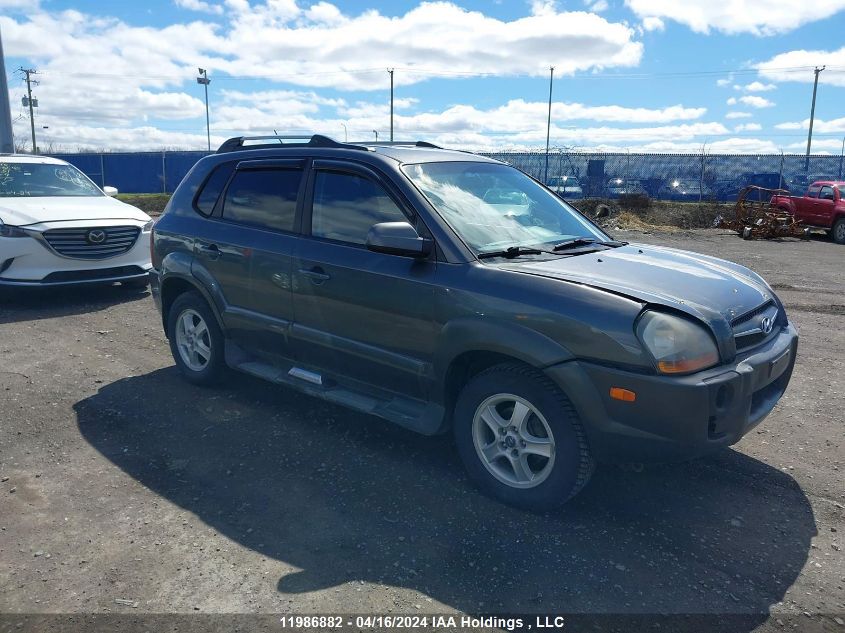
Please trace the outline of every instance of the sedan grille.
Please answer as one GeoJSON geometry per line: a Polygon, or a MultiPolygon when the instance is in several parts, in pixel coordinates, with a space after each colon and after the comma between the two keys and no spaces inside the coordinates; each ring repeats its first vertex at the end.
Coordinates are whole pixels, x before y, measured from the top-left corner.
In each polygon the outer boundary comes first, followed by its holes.
{"type": "Polygon", "coordinates": [[[767,341],[776,335],[780,328],[778,321],[778,306],[771,300],[731,321],[737,352],[742,352],[755,347],[767,341]]]}
{"type": "Polygon", "coordinates": [[[130,250],[138,238],[140,228],[133,226],[113,226],[107,227],[52,229],[44,232],[43,237],[55,252],[66,257],[80,259],[104,259],[122,254],[130,250]]]}

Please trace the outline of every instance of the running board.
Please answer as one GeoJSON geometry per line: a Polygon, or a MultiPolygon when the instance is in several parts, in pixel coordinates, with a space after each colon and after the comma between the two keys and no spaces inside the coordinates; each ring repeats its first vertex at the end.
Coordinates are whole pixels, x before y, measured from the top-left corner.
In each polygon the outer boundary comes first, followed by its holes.
{"type": "Polygon", "coordinates": [[[315,385],[322,386],[323,384],[322,376],[320,374],[297,367],[293,367],[288,371],[288,375],[294,378],[300,379],[315,385]]]}
{"type": "Polygon", "coordinates": [[[295,388],[299,391],[365,413],[377,416],[424,435],[432,435],[443,432],[444,408],[436,404],[405,397],[386,391],[372,390],[376,393],[365,392],[345,385],[340,385],[318,373],[300,367],[289,365],[282,367],[252,357],[231,341],[226,341],[225,357],[228,365],[236,369],[273,383],[295,388]]]}

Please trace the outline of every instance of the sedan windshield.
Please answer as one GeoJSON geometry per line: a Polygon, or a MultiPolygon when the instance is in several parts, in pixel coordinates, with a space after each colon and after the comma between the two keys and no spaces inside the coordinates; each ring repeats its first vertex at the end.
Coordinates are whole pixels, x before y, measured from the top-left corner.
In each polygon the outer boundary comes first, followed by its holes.
{"type": "Polygon", "coordinates": [[[83,173],[71,165],[61,164],[10,162],[0,162],[0,197],[31,197],[100,196],[104,195],[83,173]]]}
{"type": "Polygon", "coordinates": [[[507,165],[476,162],[442,162],[406,165],[404,169],[407,175],[466,244],[477,252],[486,252],[496,249],[558,243],[571,238],[586,237],[601,241],[610,239],[585,219],[573,208],[558,197],[518,170],[507,165]]]}

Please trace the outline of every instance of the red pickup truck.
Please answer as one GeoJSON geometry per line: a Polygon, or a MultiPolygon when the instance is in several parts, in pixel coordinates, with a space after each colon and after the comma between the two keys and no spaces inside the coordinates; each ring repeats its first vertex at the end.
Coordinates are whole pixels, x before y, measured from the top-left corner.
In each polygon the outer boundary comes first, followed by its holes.
{"type": "Polygon", "coordinates": [[[806,194],[802,197],[782,196],[776,195],[771,198],[771,206],[788,212],[807,226],[825,228],[836,243],[845,244],[845,181],[817,181],[808,187],[806,194]]]}

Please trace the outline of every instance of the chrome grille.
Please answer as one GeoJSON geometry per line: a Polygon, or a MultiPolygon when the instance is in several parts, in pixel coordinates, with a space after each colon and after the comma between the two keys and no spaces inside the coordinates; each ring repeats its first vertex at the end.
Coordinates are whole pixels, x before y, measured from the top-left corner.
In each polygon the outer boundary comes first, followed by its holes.
{"type": "Polygon", "coordinates": [[[778,321],[778,306],[771,300],[736,318],[732,322],[732,326],[736,348],[738,352],[749,350],[776,336],[780,328],[778,321]],[[771,331],[767,333],[762,330],[762,322],[764,318],[771,319],[772,325],[771,331]]]}
{"type": "Polygon", "coordinates": [[[104,259],[122,254],[130,250],[138,238],[141,228],[134,226],[114,226],[112,227],[97,227],[53,229],[44,232],[43,237],[53,250],[62,256],[79,259],[104,259]]]}

